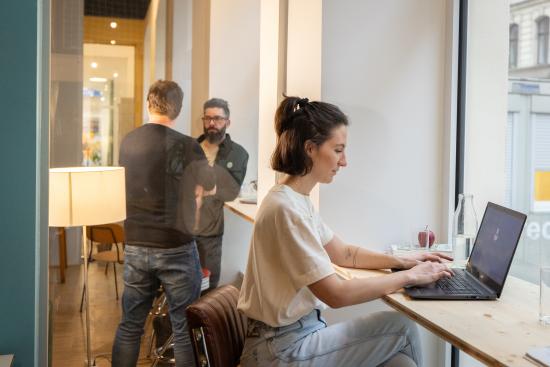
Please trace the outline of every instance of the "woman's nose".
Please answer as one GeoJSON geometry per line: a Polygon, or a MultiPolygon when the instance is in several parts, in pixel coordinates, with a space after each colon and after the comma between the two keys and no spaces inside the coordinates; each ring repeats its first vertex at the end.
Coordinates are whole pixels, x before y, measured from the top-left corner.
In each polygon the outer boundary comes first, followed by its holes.
{"type": "Polygon", "coordinates": [[[339,162],[339,165],[343,167],[347,166],[347,163],[346,156],[347,155],[343,154],[339,162]]]}

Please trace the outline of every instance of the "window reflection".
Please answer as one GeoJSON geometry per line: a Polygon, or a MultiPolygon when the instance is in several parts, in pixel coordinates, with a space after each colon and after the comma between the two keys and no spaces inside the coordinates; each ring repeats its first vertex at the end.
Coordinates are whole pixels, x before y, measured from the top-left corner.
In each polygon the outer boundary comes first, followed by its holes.
{"type": "Polygon", "coordinates": [[[514,208],[529,214],[522,239],[511,271],[515,275],[534,282],[538,281],[538,271],[541,249],[547,248],[550,243],[550,69],[548,63],[549,27],[548,1],[533,2],[516,0],[511,2],[509,37],[510,44],[508,97],[508,117],[506,123],[506,192],[506,204],[514,208]]]}

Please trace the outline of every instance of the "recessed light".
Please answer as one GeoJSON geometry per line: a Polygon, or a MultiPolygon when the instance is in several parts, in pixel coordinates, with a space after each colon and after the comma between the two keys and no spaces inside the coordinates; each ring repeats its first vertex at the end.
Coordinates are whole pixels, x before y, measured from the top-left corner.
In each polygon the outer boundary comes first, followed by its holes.
{"type": "Polygon", "coordinates": [[[116,44],[116,40],[111,40],[110,43],[111,45],[115,45],[116,44]]]}
{"type": "Polygon", "coordinates": [[[117,22],[113,21],[110,23],[110,27],[113,29],[116,29],[118,25],[117,22]]]}
{"type": "Polygon", "coordinates": [[[114,72],[113,75],[114,78],[116,78],[120,75],[116,72],[114,72]]]}
{"type": "Polygon", "coordinates": [[[100,97],[100,99],[102,102],[105,101],[105,97],[100,97]]]}
{"type": "Polygon", "coordinates": [[[99,77],[90,77],[89,80],[91,82],[107,82],[107,78],[99,77]]]}
{"type": "Polygon", "coordinates": [[[90,66],[95,69],[98,67],[98,66],[97,62],[91,62],[90,66]]]}

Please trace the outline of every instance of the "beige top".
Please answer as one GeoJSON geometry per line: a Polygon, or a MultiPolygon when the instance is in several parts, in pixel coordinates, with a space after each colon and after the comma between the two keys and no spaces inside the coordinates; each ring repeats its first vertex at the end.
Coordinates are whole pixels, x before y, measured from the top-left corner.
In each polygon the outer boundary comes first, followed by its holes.
{"type": "Polygon", "coordinates": [[[312,294],[307,286],[330,275],[335,272],[324,246],[333,238],[334,234],[315,211],[309,197],[296,192],[286,185],[275,185],[264,199],[257,214],[250,246],[247,266],[237,308],[250,318],[258,320],[275,327],[291,324],[307,314],[315,308],[325,308],[324,304],[312,294]]]}

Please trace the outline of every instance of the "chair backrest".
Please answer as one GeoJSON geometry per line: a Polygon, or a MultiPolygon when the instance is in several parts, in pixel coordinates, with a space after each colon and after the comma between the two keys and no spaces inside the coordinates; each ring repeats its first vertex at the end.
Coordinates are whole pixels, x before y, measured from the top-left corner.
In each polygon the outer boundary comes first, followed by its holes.
{"type": "Polygon", "coordinates": [[[186,311],[197,366],[202,367],[233,367],[238,365],[246,334],[247,320],[237,309],[237,304],[239,293],[238,289],[231,285],[226,285],[213,290],[189,306],[186,311]]]}
{"type": "Polygon", "coordinates": [[[103,244],[122,243],[124,242],[124,230],[121,224],[114,223],[106,224],[90,226],[86,227],[86,232],[87,238],[94,242],[103,244]]]}

